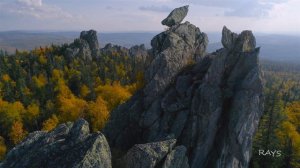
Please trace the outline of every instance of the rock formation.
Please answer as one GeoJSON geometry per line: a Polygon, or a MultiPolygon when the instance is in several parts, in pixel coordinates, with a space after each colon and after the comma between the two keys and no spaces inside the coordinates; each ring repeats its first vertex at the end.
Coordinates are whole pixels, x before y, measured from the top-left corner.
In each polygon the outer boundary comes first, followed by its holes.
{"type": "MultiPolygon", "coordinates": [[[[171,155],[185,158],[185,149],[189,166],[193,168],[228,167],[247,167],[250,160],[252,139],[263,110],[262,84],[258,60],[259,48],[255,48],[255,38],[250,31],[244,31],[239,35],[231,32],[224,26],[223,31],[222,42],[224,47],[211,54],[206,54],[205,49],[208,41],[206,35],[200,32],[198,27],[187,22],[179,24],[174,24],[167,30],[154,37],[151,42],[154,58],[147,70],[145,76],[146,85],[127,102],[116,109],[111,113],[110,120],[103,131],[113,151],[122,151],[124,156],[136,144],[164,141],[170,139],[177,139],[175,150],[179,146],[185,147],[171,155]]],[[[165,165],[173,165],[171,159],[167,159],[171,162],[165,165]]],[[[185,163],[184,159],[180,159],[185,163]]]]}
{"type": "MultiPolygon", "coordinates": [[[[139,91],[129,100],[112,111],[109,121],[103,130],[105,137],[100,133],[89,134],[88,125],[84,120],[80,120],[73,124],[69,123],[61,125],[50,133],[40,132],[32,133],[20,144],[8,153],[6,160],[0,164],[0,168],[9,167],[59,167],[111,167],[110,147],[112,154],[112,167],[117,168],[247,168],[251,155],[252,140],[263,110],[263,103],[261,73],[258,61],[259,48],[256,48],[255,38],[250,30],[236,35],[224,26],[222,34],[222,43],[224,47],[210,54],[205,52],[208,41],[206,34],[201,32],[199,28],[188,22],[181,23],[187,12],[188,7],[186,6],[174,10],[162,23],[171,27],[154,37],[151,42],[152,48],[148,56],[151,61],[145,73],[145,87],[139,91]]],[[[140,47],[135,47],[123,50],[126,53],[136,55],[147,53],[140,47]]],[[[109,45],[102,49],[103,53],[123,49],[109,45]]],[[[90,46],[89,40],[83,40],[90,46]]]]}
{"type": "Polygon", "coordinates": [[[150,62],[151,62],[149,54],[149,51],[146,49],[144,44],[140,45],[136,45],[130,48],[129,51],[129,55],[135,58],[136,59],[138,60],[136,61],[142,62],[146,64],[150,62]]]}
{"type": "Polygon", "coordinates": [[[91,31],[82,31],[80,35],[80,39],[85,40],[88,44],[91,51],[92,56],[97,56],[99,53],[99,44],[97,36],[97,32],[93,30],[89,30],[91,31]]]}
{"type": "Polygon", "coordinates": [[[122,157],[120,165],[125,168],[153,168],[162,161],[173,148],[175,146],[176,140],[173,139],[165,141],[143,144],[138,144],[133,147],[128,151],[126,155],[122,157]]]}
{"type": "Polygon", "coordinates": [[[181,70],[186,66],[191,63],[200,59],[204,56],[206,48],[208,42],[207,35],[201,32],[199,28],[193,25],[186,21],[185,23],[172,26],[169,30],[161,33],[154,37],[151,42],[152,47],[152,51],[154,56],[153,60],[150,65],[145,74],[146,85],[144,89],[145,99],[146,99],[144,103],[148,105],[164,90],[181,70]]]}
{"type": "Polygon", "coordinates": [[[161,23],[166,26],[171,27],[177,24],[180,24],[186,16],[188,12],[188,7],[190,6],[186,5],[188,6],[184,6],[179,8],[174,9],[168,16],[168,17],[164,19],[161,23]]]}
{"type": "Polygon", "coordinates": [[[150,50],[147,50],[143,44],[141,45],[135,45],[128,49],[124,47],[116,45],[114,45],[110,43],[107,43],[104,48],[100,49],[101,53],[104,55],[112,55],[117,54],[122,57],[127,56],[129,56],[133,62],[132,61],[132,65],[137,72],[141,71],[142,72],[146,69],[144,68],[149,66],[149,64],[153,58],[150,50]]]}
{"type": "Polygon", "coordinates": [[[0,164],[0,168],[71,168],[111,168],[111,155],[109,146],[103,134],[101,132],[90,134],[88,123],[84,120],[81,119],[74,123],[70,123],[62,124],[52,131],[48,133],[42,131],[38,131],[30,134],[26,139],[11,150],[7,155],[5,160],[0,164]]]}
{"type": "Polygon", "coordinates": [[[87,60],[91,60],[96,57],[99,56],[100,52],[99,48],[99,44],[97,36],[97,32],[94,30],[91,30],[87,31],[82,31],[79,39],[75,39],[73,43],[72,42],[66,50],[65,53],[69,59],[72,59],[74,57],[80,57],[87,60]]]}

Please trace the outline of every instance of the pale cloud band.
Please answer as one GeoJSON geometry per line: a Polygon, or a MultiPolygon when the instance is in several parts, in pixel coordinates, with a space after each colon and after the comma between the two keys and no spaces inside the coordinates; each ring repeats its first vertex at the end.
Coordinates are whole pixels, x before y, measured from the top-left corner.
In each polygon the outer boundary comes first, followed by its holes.
{"type": "Polygon", "coordinates": [[[6,13],[14,15],[25,16],[33,17],[39,19],[63,19],[70,20],[74,17],[71,14],[64,11],[60,8],[56,6],[44,4],[42,0],[18,0],[12,1],[4,0],[4,2],[0,3],[0,13],[6,13]]]}
{"type": "Polygon", "coordinates": [[[175,1],[183,3],[188,3],[202,6],[217,7],[224,8],[226,12],[223,14],[226,16],[248,17],[256,17],[267,16],[269,12],[273,7],[276,4],[284,3],[288,1],[289,0],[191,0],[187,1],[181,0],[173,0],[175,1]]]}
{"type": "Polygon", "coordinates": [[[239,31],[245,29],[251,29],[258,32],[270,32],[268,33],[281,32],[288,33],[293,32],[300,34],[299,10],[300,4],[300,0],[0,0],[0,30],[26,29],[29,30],[51,29],[60,30],[72,30],[95,29],[101,32],[147,31],[162,31],[164,28],[160,23],[172,9],[184,5],[190,5],[190,10],[186,20],[198,26],[204,31],[216,31],[220,32],[223,26],[226,25],[234,31],[239,31]]]}

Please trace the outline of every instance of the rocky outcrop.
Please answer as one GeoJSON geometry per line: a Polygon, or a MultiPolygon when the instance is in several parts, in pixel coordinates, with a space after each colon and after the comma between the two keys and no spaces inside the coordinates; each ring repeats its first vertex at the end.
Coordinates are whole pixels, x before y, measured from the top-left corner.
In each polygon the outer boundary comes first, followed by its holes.
{"type": "Polygon", "coordinates": [[[81,119],[74,123],[68,123],[59,125],[57,128],[50,132],[46,132],[40,131],[32,133],[21,143],[11,150],[7,155],[5,160],[0,164],[0,168],[32,168],[36,167],[51,168],[83,168],[81,167],[88,168],[94,167],[101,168],[111,168],[111,155],[109,146],[103,134],[97,133],[90,134],[89,130],[89,126],[86,121],[81,119]]]}
{"type": "Polygon", "coordinates": [[[251,31],[244,31],[240,34],[234,34],[224,26],[222,40],[224,47],[211,54],[206,54],[207,37],[195,26],[189,23],[185,23],[172,25],[169,29],[155,36],[151,42],[153,55],[153,59],[145,74],[145,87],[134,95],[129,101],[120,106],[111,113],[110,120],[106,126],[104,132],[113,151],[121,151],[125,153],[135,145],[172,139],[177,139],[175,150],[167,156],[163,164],[156,166],[173,165],[178,160],[183,167],[189,166],[193,168],[228,167],[247,167],[251,156],[252,139],[263,110],[262,82],[258,59],[259,49],[255,45],[255,38],[251,31]],[[178,145],[182,147],[177,149],[178,145]]]}
{"type": "Polygon", "coordinates": [[[138,45],[132,46],[129,50],[130,57],[131,56],[138,62],[143,62],[146,66],[147,64],[147,63],[151,62],[151,59],[153,58],[150,57],[149,50],[146,49],[144,44],[140,45],[138,45]]]}
{"type": "Polygon", "coordinates": [[[87,31],[82,31],[80,35],[80,39],[85,40],[88,44],[91,51],[92,56],[97,56],[99,53],[99,44],[97,34],[98,33],[94,30],[91,30],[87,31]]]}
{"type": "Polygon", "coordinates": [[[148,61],[149,57],[149,50],[146,49],[144,45],[145,44],[139,45],[135,45],[128,49],[124,47],[116,45],[114,45],[110,43],[107,43],[104,48],[100,49],[102,54],[107,55],[112,55],[117,54],[121,56],[129,56],[135,59],[139,62],[144,62],[142,63],[150,62],[148,61]]]}
{"type": "Polygon", "coordinates": [[[109,44],[106,44],[104,48],[101,49],[101,53],[105,55],[113,55],[117,54],[121,56],[129,56],[129,49],[126,48],[121,46],[110,44],[112,43],[107,43],[109,44]]]}
{"type": "MultiPolygon", "coordinates": [[[[210,54],[205,52],[208,41],[206,34],[201,32],[199,28],[188,22],[180,23],[186,14],[180,10],[187,10],[186,6],[173,11],[168,18],[173,20],[169,29],[155,36],[151,41],[152,49],[148,51],[150,63],[145,73],[145,86],[135,94],[129,100],[112,111],[109,121],[103,130],[105,137],[100,133],[90,134],[87,123],[83,120],[72,123],[63,124],[50,133],[42,132],[36,132],[31,134],[20,144],[10,151],[0,168],[15,167],[111,167],[111,157],[109,147],[113,153],[112,160],[114,168],[219,168],[247,168],[250,160],[252,140],[263,110],[263,101],[261,73],[258,60],[259,48],[256,48],[256,41],[251,31],[247,31],[237,34],[224,27],[222,34],[222,43],[224,47],[210,54]]],[[[147,53],[142,47],[135,47],[128,49],[117,46],[108,45],[100,51],[104,54],[113,54],[121,51],[125,55],[142,55],[147,53]]],[[[90,43],[84,38],[73,43],[90,47],[90,43]]]]}
{"type": "Polygon", "coordinates": [[[199,28],[193,25],[186,21],[185,23],[173,26],[168,30],[159,34],[152,39],[151,44],[154,57],[152,62],[150,63],[149,67],[146,71],[145,76],[146,85],[144,89],[145,98],[145,102],[146,106],[151,104],[151,103],[170,83],[181,70],[187,65],[199,60],[203,57],[205,53],[206,47],[208,43],[207,35],[201,32],[199,28]]]}
{"type": "Polygon", "coordinates": [[[121,167],[128,168],[155,168],[173,148],[176,142],[177,141],[173,139],[165,141],[143,144],[138,144],[133,146],[125,155],[121,160],[121,167]]]}
{"type": "Polygon", "coordinates": [[[162,168],[189,168],[188,159],[186,155],[186,152],[187,150],[185,146],[178,146],[170,152],[167,156],[163,164],[162,168]]]}
{"type": "Polygon", "coordinates": [[[186,5],[188,6],[184,6],[179,8],[174,9],[168,16],[168,17],[164,19],[161,23],[166,26],[171,27],[177,24],[181,23],[186,16],[188,12],[188,7],[190,6],[186,5]]]}
{"type": "Polygon", "coordinates": [[[97,32],[95,30],[92,30],[88,31],[82,31],[79,39],[75,39],[74,42],[69,45],[66,49],[65,54],[67,57],[67,58],[71,59],[75,57],[80,57],[87,60],[91,60],[98,57],[100,53],[99,46],[99,44],[97,36],[97,32]]]}

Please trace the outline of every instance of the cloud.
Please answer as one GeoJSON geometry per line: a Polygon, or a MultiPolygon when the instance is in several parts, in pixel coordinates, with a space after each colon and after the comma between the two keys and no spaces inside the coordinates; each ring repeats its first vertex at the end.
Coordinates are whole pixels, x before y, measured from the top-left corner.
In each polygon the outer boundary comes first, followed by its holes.
{"type": "Polygon", "coordinates": [[[173,9],[165,5],[161,6],[157,6],[151,5],[153,6],[142,6],[138,8],[141,10],[146,11],[161,12],[171,12],[172,10],[173,9]]]}
{"type": "Polygon", "coordinates": [[[23,4],[29,6],[34,6],[39,7],[37,6],[42,6],[42,0],[17,0],[18,3],[23,4]]]}
{"type": "MultiPolygon", "coordinates": [[[[220,7],[226,9],[226,12],[223,14],[226,16],[250,17],[256,17],[267,16],[269,12],[276,4],[285,3],[289,1],[290,0],[190,0],[189,3],[203,6],[214,7],[220,7]]],[[[188,1],[178,0],[174,0],[178,2],[186,3],[188,1]]]]}
{"type": "Polygon", "coordinates": [[[243,4],[240,4],[240,6],[236,6],[235,8],[231,8],[230,10],[225,12],[224,15],[227,16],[231,16],[248,17],[261,17],[268,16],[269,12],[273,7],[273,4],[267,3],[260,3],[257,1],[249,1],[243,4]]]}
{"type": "Polygon", "coordinates": [[[19,16],[29,16],[38,19],[66,19],[70,20],[74,17],[72,15],[64,11],[60,8],[59,7],[46,4],[41,0],[20,0],[10,1],[6,0],[5,2],[1,3],[0,4],[0,13],[2,12],[7,14],[19,16]]]}

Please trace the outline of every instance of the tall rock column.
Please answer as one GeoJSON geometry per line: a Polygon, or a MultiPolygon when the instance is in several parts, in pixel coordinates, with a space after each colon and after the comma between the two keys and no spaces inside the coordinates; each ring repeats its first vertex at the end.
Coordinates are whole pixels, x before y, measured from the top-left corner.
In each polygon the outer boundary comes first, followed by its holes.
{"type": "Polygon", "coordinates": [[[206,34],[201,32],[199,28],[194,25],[187,22],[182,24],[180,23],[184,18],[188,11],[188,6],[178,8],[174,9],[168,17],[162,21],[162,24],[169,26],[168,30],[159,34],[153,38],[151,42],[154,59],[147,70],[145,75],[146,85],[144,89],[145,97],[145,106],[150,105],[155,98],[167,87],[174,78],[182,69],[184,67],[194,62],[200,58],[204,56],[207,44],[208,44],[208,39],[206,34]]]}
{"type": "Polygon", "coordinates": [[[252,140],[263,110],[263,101],[261,73],[258,60],[259,48],[256,48],[256,41],[251,31],[244,31],[239,34],[233,33],[224,26],[222,34],[222,43],[224,47],[210,54],[204,54],[207,43],[207,38],[205,34],[200,32],[199,28],[187,22],[183,23],[177,22],[183,20],[180,15],[185,16],[186,6],[174,10],[163,23],[170,26],[168,30],[157,35],[151,41],[154,58],[145,74],[146,85],[142,90],[137,92],[129,101],[123,104],[113,111],[104,132],[113,151],[125,156],[132,155],[126,152],[136,144],[165,141],[172,139],[176,139],[175,151],[168,156],[165,165],[171,165],[176,159],[171,158],[176,155],[183,166],[188,165],[192,168],[244,168],[248,166],[251,155],[252,140]],[[191,64],[190,61],[200,60],[191,64]],[[178,146],[181,146],[177,152],[178,146]]]}
{"type": "Polygon", "coordinates": [[[85,40],[88,44],[91,51],[92,56],[94,57],[98,56],[99,52],[99,44],[97,36],[97,32],[94,30],[91,30],[87,31],[82,31],[80,35],[80,39],[81,39],[85,40]]]}

